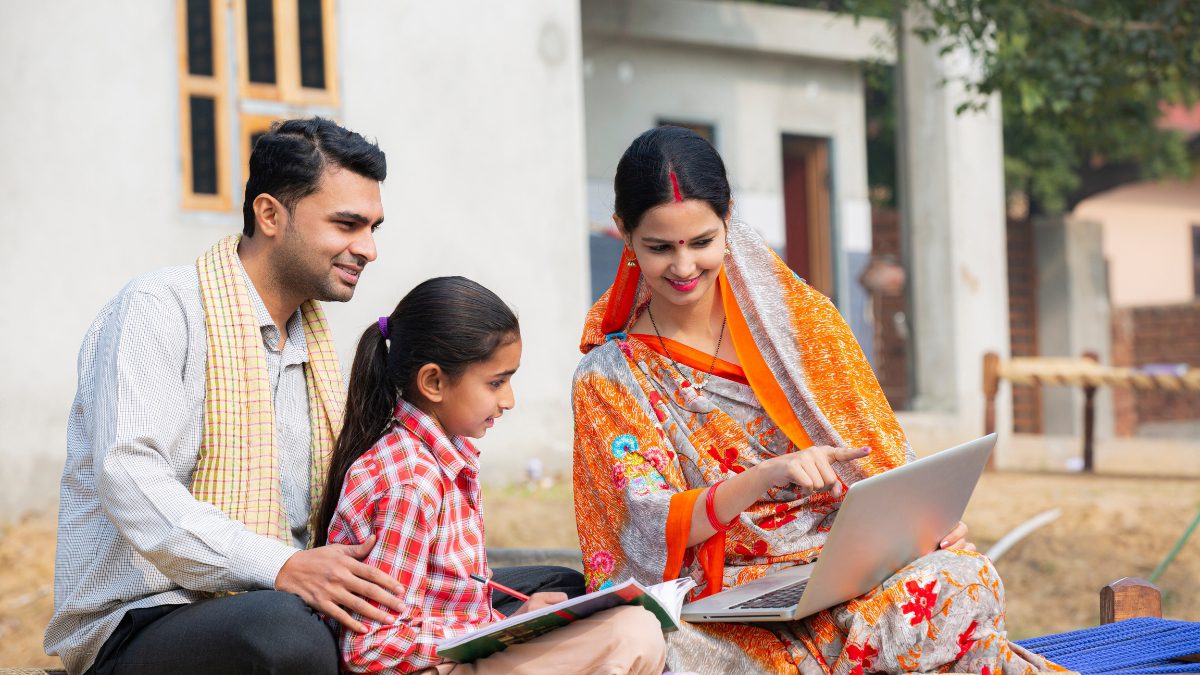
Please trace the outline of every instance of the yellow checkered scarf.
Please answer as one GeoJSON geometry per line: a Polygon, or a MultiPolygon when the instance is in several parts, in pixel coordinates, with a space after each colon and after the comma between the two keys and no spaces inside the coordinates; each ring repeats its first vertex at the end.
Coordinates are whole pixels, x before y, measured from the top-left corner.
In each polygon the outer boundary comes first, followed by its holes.
{"type": "MultiPolygon", "coordinates": [[[[289,542],[291,538],[282,499],[273,405],[260,326],[236,257],[239,234],[224,238],[197,260],[208,343],[204,430],[191,490],[195,498],[212,504],[254,532],[289,542]]],[[[305,369],[312,433],[311,514],[317,514],[333,444],[341,425],[344,400],[340,368],[321,306],[311,299],[301,306],[309,359],[305,369]]]]}

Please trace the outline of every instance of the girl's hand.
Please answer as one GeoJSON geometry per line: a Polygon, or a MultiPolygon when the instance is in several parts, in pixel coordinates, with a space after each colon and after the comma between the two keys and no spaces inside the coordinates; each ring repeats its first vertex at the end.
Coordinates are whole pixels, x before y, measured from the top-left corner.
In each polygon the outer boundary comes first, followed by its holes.
{"type": "Polygon", "coordinates": [[[529,600],[525,603],[513,614],[514,616],[566,601],[568,598],[566,594],[561,592],[539,592],[531,595],[529,600]]]}
{"type": "Polygon", "coordinates": [[[827,446],[815,446],[802,450],[769,459],[757,465],[755,469],[761,472],[766,485],[765,490],[790,485],[796,485],[801,493],[811,493],[819,491],[830,491],[836,498],[842,494],[843,487],[832,467],[832,462],[859,459],[868,455],[871,448],[838,448],[827,446]]]}
{"type": "Polygon", "coordinates": [[[957,549],[967,551],[973,551],[977,550],[974,544],[966,540],[968,528],[961,520],[957,525],[941,542],[939,548],[942,549],[957,549]]]}

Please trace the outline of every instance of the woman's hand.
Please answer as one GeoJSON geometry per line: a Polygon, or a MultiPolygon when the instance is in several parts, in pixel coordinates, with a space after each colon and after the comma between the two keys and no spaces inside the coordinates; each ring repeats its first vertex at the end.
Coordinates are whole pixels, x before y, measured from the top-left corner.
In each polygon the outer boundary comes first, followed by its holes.
{"type": "MultiPolygon", "coordinates": [[[[843,486],[832,468],[832,462],[858,459],[869,455],[869,448],[835,448],[827,446],[817,446],[771,458],[759,463],[744,472],[735,474],[722,481],[714,500],[715,518],[722,523],[730,522],[762,497],[770,488],[791,485],[798,485],[797,492],[831,491],[836,497],[841,495],[843,486]]],[[[705,541],[716,532],[706,512],[706,495],[701,495],[695,502],[687,545],[692,546],[705,541]]]]}
{"type": "Polygon", "coordinates": [[[957,549],[967,551],[975,551],[976,548],[974,544],[966,540],[968,528],[961,520],[952,531],[944,537],[939,547],[941,549],[957,549]]]}
{"type": "Polygon", "coordinates": [[[538,592],[531,595],[528,601],[515,611],[513,615],[517,615],[522,614],[566,601],[568,598],[566,594],[561,592],[538,592]]]}
{"type": "Polygon", "coordinates": [[[843,490],[842,484],[832,467],[833,462],[859,459],[868,455],[871,448],[838,448],[827,446],[814,446],[807,449],[793,452],[764,461],[753,468],[760,473],[765,483],[764,493],[767,489],[792,485],[796,485],[801,493],[811,493],[821,491],[831,492],[835,497],[840,496],[843,490]]]}

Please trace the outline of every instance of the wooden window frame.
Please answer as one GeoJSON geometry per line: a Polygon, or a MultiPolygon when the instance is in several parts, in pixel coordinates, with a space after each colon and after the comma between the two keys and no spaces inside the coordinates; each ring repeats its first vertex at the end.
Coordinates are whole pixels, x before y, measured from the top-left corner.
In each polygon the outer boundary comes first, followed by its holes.
{"type": "Polygon", "coordinates": [[[277,115],[262,115],[242,113],[239,117],[239,122],[241,138],[243,176],[248,177],[249,160],[253,149],[251,145],[251,138],[257,133],[268,131],[273,123],[288,118],[277,115]]]}
{"type": "Polygon", "coordinates": [[[325,79],[326,87],[322,89],[308,88],[301,85],[299,34],[299,14],[296,0],[272,0],[274,28],[276,84],[257,83],[249,81],[248,44],[248,28],[246,24],[246,0],[233,0],[233,7],[236,29],[239,95],[242,100],[275,101],[297,106],[319,106],[335,108],[339,105],[336,53],[337,49],[334,8],[334,0],[321,0],[325,79]]]}
{"type": "Polygon", "coordinates": [[[185,209],[227,211],[231,203],[230,186],[228,109],[228,76],[225,55],[225,3],[220,0],[212,0],[211,8],[213,76],[192,75],[189,70],[188,55],[187,0],[176,0],[178,55],[181,157],[182,161],[182,205],[185,209]],[[194,96],[202,96],[214,99],[214,125],[216,140],[217,194],[194,193],[192,160],[190,98],[194,96]]]}
{"type": "Polygon", "coordinates": [[[656,120],[656,127],[672,126],[684,128],[692,131],[706,140],[715,148],[717,147],[717,125],[714,123],[698,121],[691,119],[661,117],[656,120]]]}

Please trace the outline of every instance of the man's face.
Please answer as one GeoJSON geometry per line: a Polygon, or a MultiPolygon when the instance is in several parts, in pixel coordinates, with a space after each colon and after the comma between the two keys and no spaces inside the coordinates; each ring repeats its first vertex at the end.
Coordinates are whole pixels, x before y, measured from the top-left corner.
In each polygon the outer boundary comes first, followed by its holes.
{"type": "Polygon", "coordinates": [[[378,181],[335,166],[325,169],[316,192],[298,201],[282,230],[280,240],[271,256],[273,270],[280,287],[299,296],[324,301],[347,301],[351,299],[364,267],[377,257],[373,233],[384,218],[378,181]]]}

